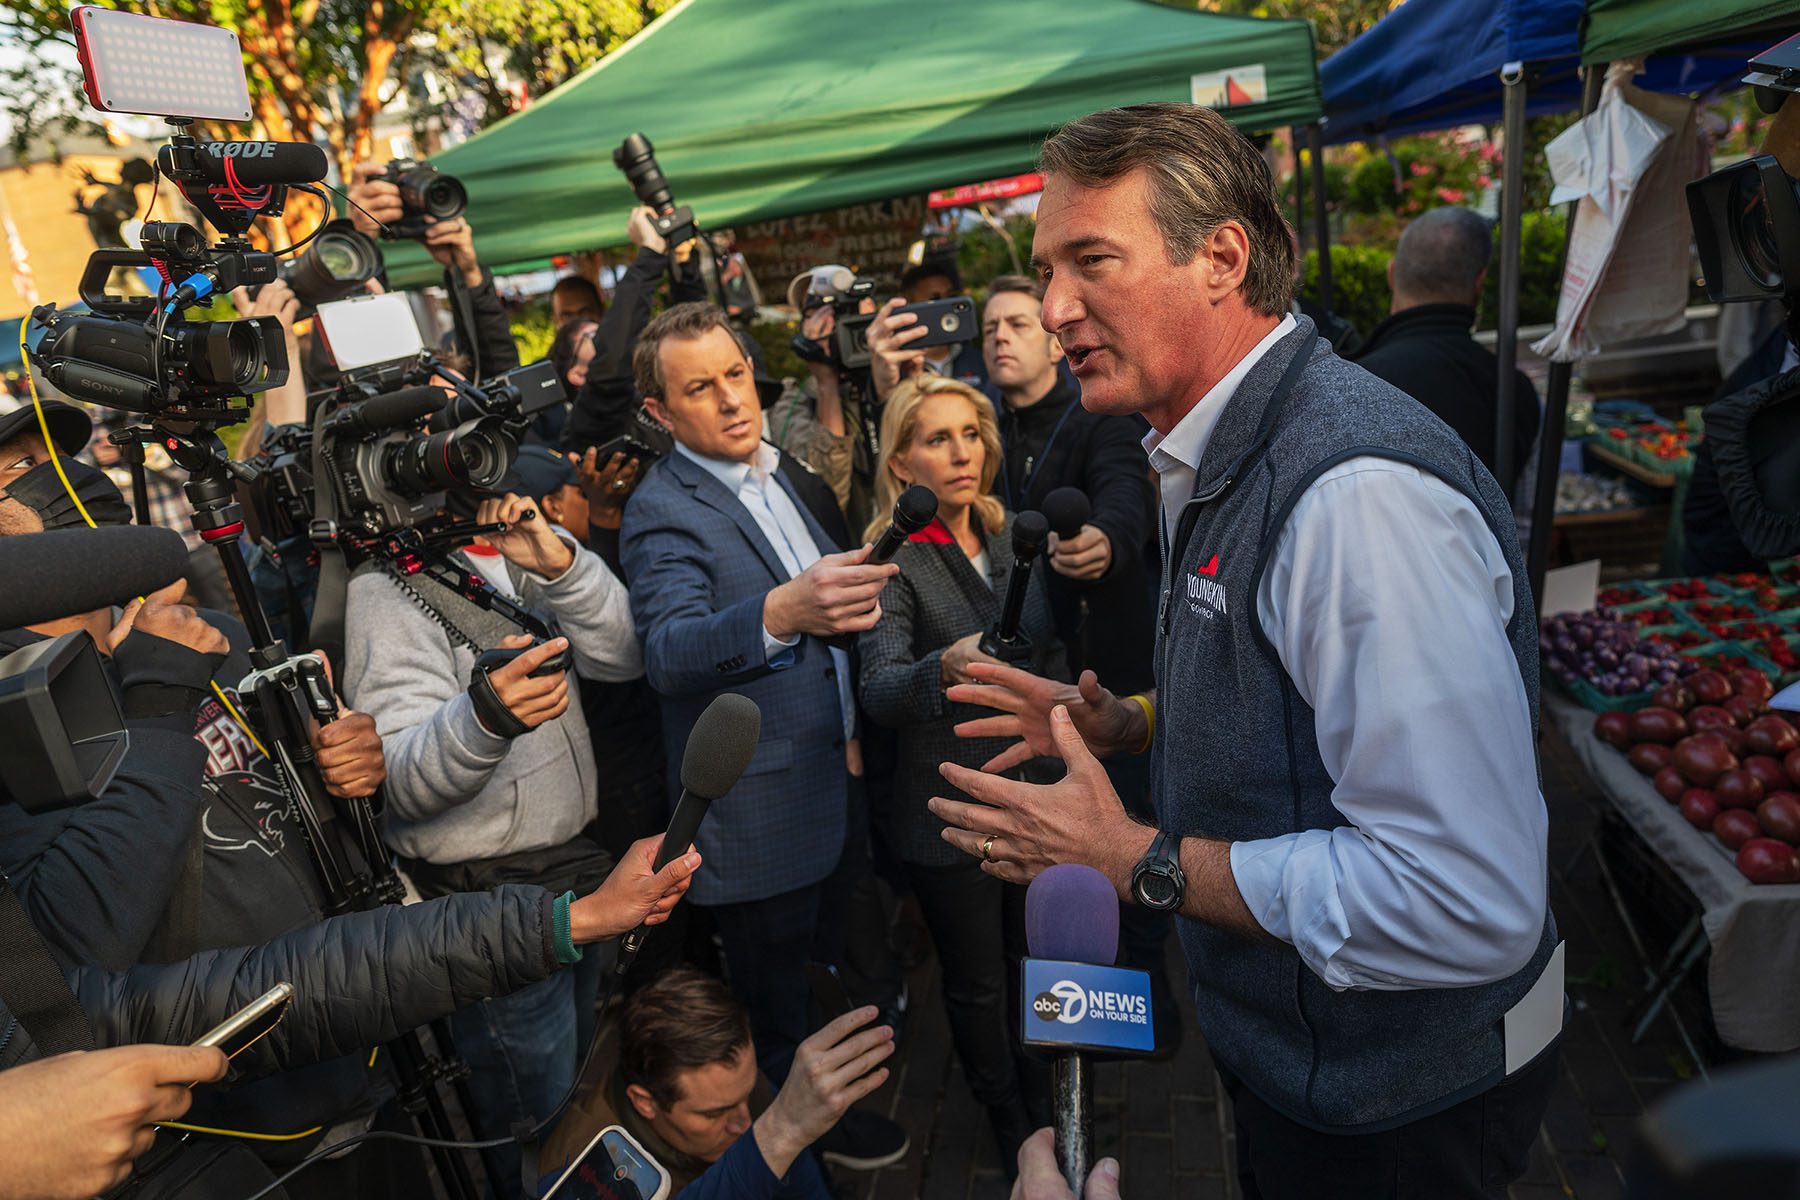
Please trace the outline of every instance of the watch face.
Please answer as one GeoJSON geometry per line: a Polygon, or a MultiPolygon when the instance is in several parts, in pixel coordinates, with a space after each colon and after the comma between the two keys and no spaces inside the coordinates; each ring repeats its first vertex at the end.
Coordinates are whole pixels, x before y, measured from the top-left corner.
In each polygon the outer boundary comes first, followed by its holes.
{"type": "Polygon", "coordinates": [[[1147,871],[1139,876],[1136,887],[1140,902],[1153,909],[1166,909],[1175,903],[1177,897],[1174,881],[1170,876],[1159,872],[1147,871]]]}

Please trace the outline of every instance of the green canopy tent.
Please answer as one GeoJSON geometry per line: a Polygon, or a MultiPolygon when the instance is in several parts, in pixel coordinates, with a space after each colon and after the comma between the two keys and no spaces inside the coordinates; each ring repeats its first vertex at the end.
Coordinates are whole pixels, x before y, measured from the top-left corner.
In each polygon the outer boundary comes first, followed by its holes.
{"type": "MultiPolygon", "coordinates": [[[[919,0],[900,5],[859,0],[684,0],[630,43],[526,109],[433,158],[434,165],[464,181],[483,259],[497,266],[620,241],[634,197],[610,155],[627,133],[650,136],[677,203],[691,205],[702,224],[713,228],[906,195],[1029,169],[1044,135],[1064,121],[1093,110],[1136,102],[1230,96],[1215,103],[1240,127],[1256,131],[1317,121],[1322,108],[1309,23],[1230,17],[1133,0],[919,0]]],[[[400,284],[431,280],[437,269],[413,246],[389,247],[390,276],[400,284]]]]}
{"type": "Polygon", "coordinates": [[[1583,22],[1580,48],[1582,65],[1594,65],[1670,51],[1694,49],[1721,42],[1755,42],[1757,33],[1768,32],[1770,45],[1792,31],[1800,16],[1800,3],[1795,0],[1588,0],[1583,22]]]}

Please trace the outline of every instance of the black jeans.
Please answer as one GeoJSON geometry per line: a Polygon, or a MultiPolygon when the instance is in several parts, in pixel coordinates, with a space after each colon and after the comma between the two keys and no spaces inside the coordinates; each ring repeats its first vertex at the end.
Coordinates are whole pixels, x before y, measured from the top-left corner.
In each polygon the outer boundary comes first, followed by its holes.
{"type": "Polygon", "coordinates": [[[867,870],[867,848],[850,835],[836,869],[821,882],[760,900],[709,906],[718,933],[732,991],[748,1010],[759,1066],[778,1089],[786,1079],[798,1044],[808,1036],[810,995],[804,967],[810,961],[838,964],[842,959],[849,899],[859,873],[867,870]]]}
{"type": "Polygon", "coordinates": [[[945,866],[905,864],[905,872],[919,904],[940,960],[942,993],[954,1046],[971,1090],[979,1102],[993,1110],[1021,1104],[1021,1085],[1015,1059],[1016,1034],[1008,1013],[1008,1000],[1016,991],[1016,984],[1009,984],[1008,974],[1016,970],[1018,944],[1008,946],[1005,884],[982,871],[978,862],[974,860],[945,866]]]}
{"type": "Polygon", "coordinates": [[[1223,1067],[1217,1067],[1234,1109],[1238,1182],[1244,1200],[1499,1200],[1522,1173],[1560,1071],[1560,1038],[1521,1070],[1494,1087],[1441,1112],[1382,1133],[1358,1135],[1331,1135],[1302,1126],[1272,1109],[1223,1067]]]}

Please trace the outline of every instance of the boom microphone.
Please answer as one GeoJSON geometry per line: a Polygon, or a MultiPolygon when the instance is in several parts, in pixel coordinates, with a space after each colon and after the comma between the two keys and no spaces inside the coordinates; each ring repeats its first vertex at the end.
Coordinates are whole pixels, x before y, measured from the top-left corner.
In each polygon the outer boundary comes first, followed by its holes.
{"type": "MultiPolygon", "coordinates": [[[[711,803],[727,794],[748,766],[760,739],[761,712],[755,702],[739,693],[723,693],[713,700],[695,722],[684,751],[680,773],[682,791],[653,866],[657,872],[688,850],[711,803]]],[[[642,924],[622,939],[614,969],[616,975],[623,976],[641,947],[648,930],[642,924]]]]}
{"type": "Polygon", "coordinates": [[[438,412],[444,405],[444,394],[440,389],[429,386],[419,386],[375,396],[339,410],[331,419],[333,423],[341,422],[362,432],[374,432],[418,425],[425,418],[438,412]]]}
{"type": "Polygon", "coordinates": [[[9,582],[0,592],[0,629],[13,629],[48,622],[122,604],[170,585],[185,575],[189,564],[186,543],[178,532],[166,528],[137,526],[105,526],[97,528],[75,528],[0,538],[0,578],[9,582]]]}
{"type": "MultiPolygon", "coordinates": [[[[271,185],[295,185],[322,181],[328,174],[328,160],[323,148],[311,143],[252,141],[222,141],[201,144],[189,160],[208,183],[224,185],[229,183],[227,163],[236,182],[247,187],[271,185]]],[[[172,147],[164,147],[158,154],[166,174],[173,163],[172,147]]]]}
{"type": "Polygon", "coordinates": [[[925,528],[937,516],[938,498],[928,487],[915,484],[906,488],[896,500],[890,525],[882,533],[875,543],[867,562],[872,565],[887,563],[911,535],[925,528]]]}
{"type": "Polygon", "coordinates": [[[1026,511],[1015,516],[1012,533],[1014,560],[1009,575],[1000,618],[995,628],[984,634],[978,646],[982,653],[1005,662],[1017,664],[1030,661],[1031,643],[1019,630],[1032,563],[1042,550],[1049,533],[1049,526],[1043,514],[1035,511],[1026,511]]]}
{"type": "Polygon", "coordinates": [[[1042,508],[1050,529],[1059,539],[1066,540],[1077,536],[1091,516],[1091,506],[1087,496],[1079,489],[1069,485],[1052,490],[1045,498],[1042,508]]]}

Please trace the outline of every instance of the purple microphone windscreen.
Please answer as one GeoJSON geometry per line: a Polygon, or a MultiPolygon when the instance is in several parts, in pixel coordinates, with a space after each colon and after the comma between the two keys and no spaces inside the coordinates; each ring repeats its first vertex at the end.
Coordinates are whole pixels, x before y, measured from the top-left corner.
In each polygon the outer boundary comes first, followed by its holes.
{"type": "Polygon", "coordinates": [[[1031,958],[1112,966],[1117,956],[1119,933],[1118,897],[1114,888],[1104,875],[1089,866],[1070,863],[1048,867],[1029,886],[1026,901],[1027,948],[1031,958]]]}

